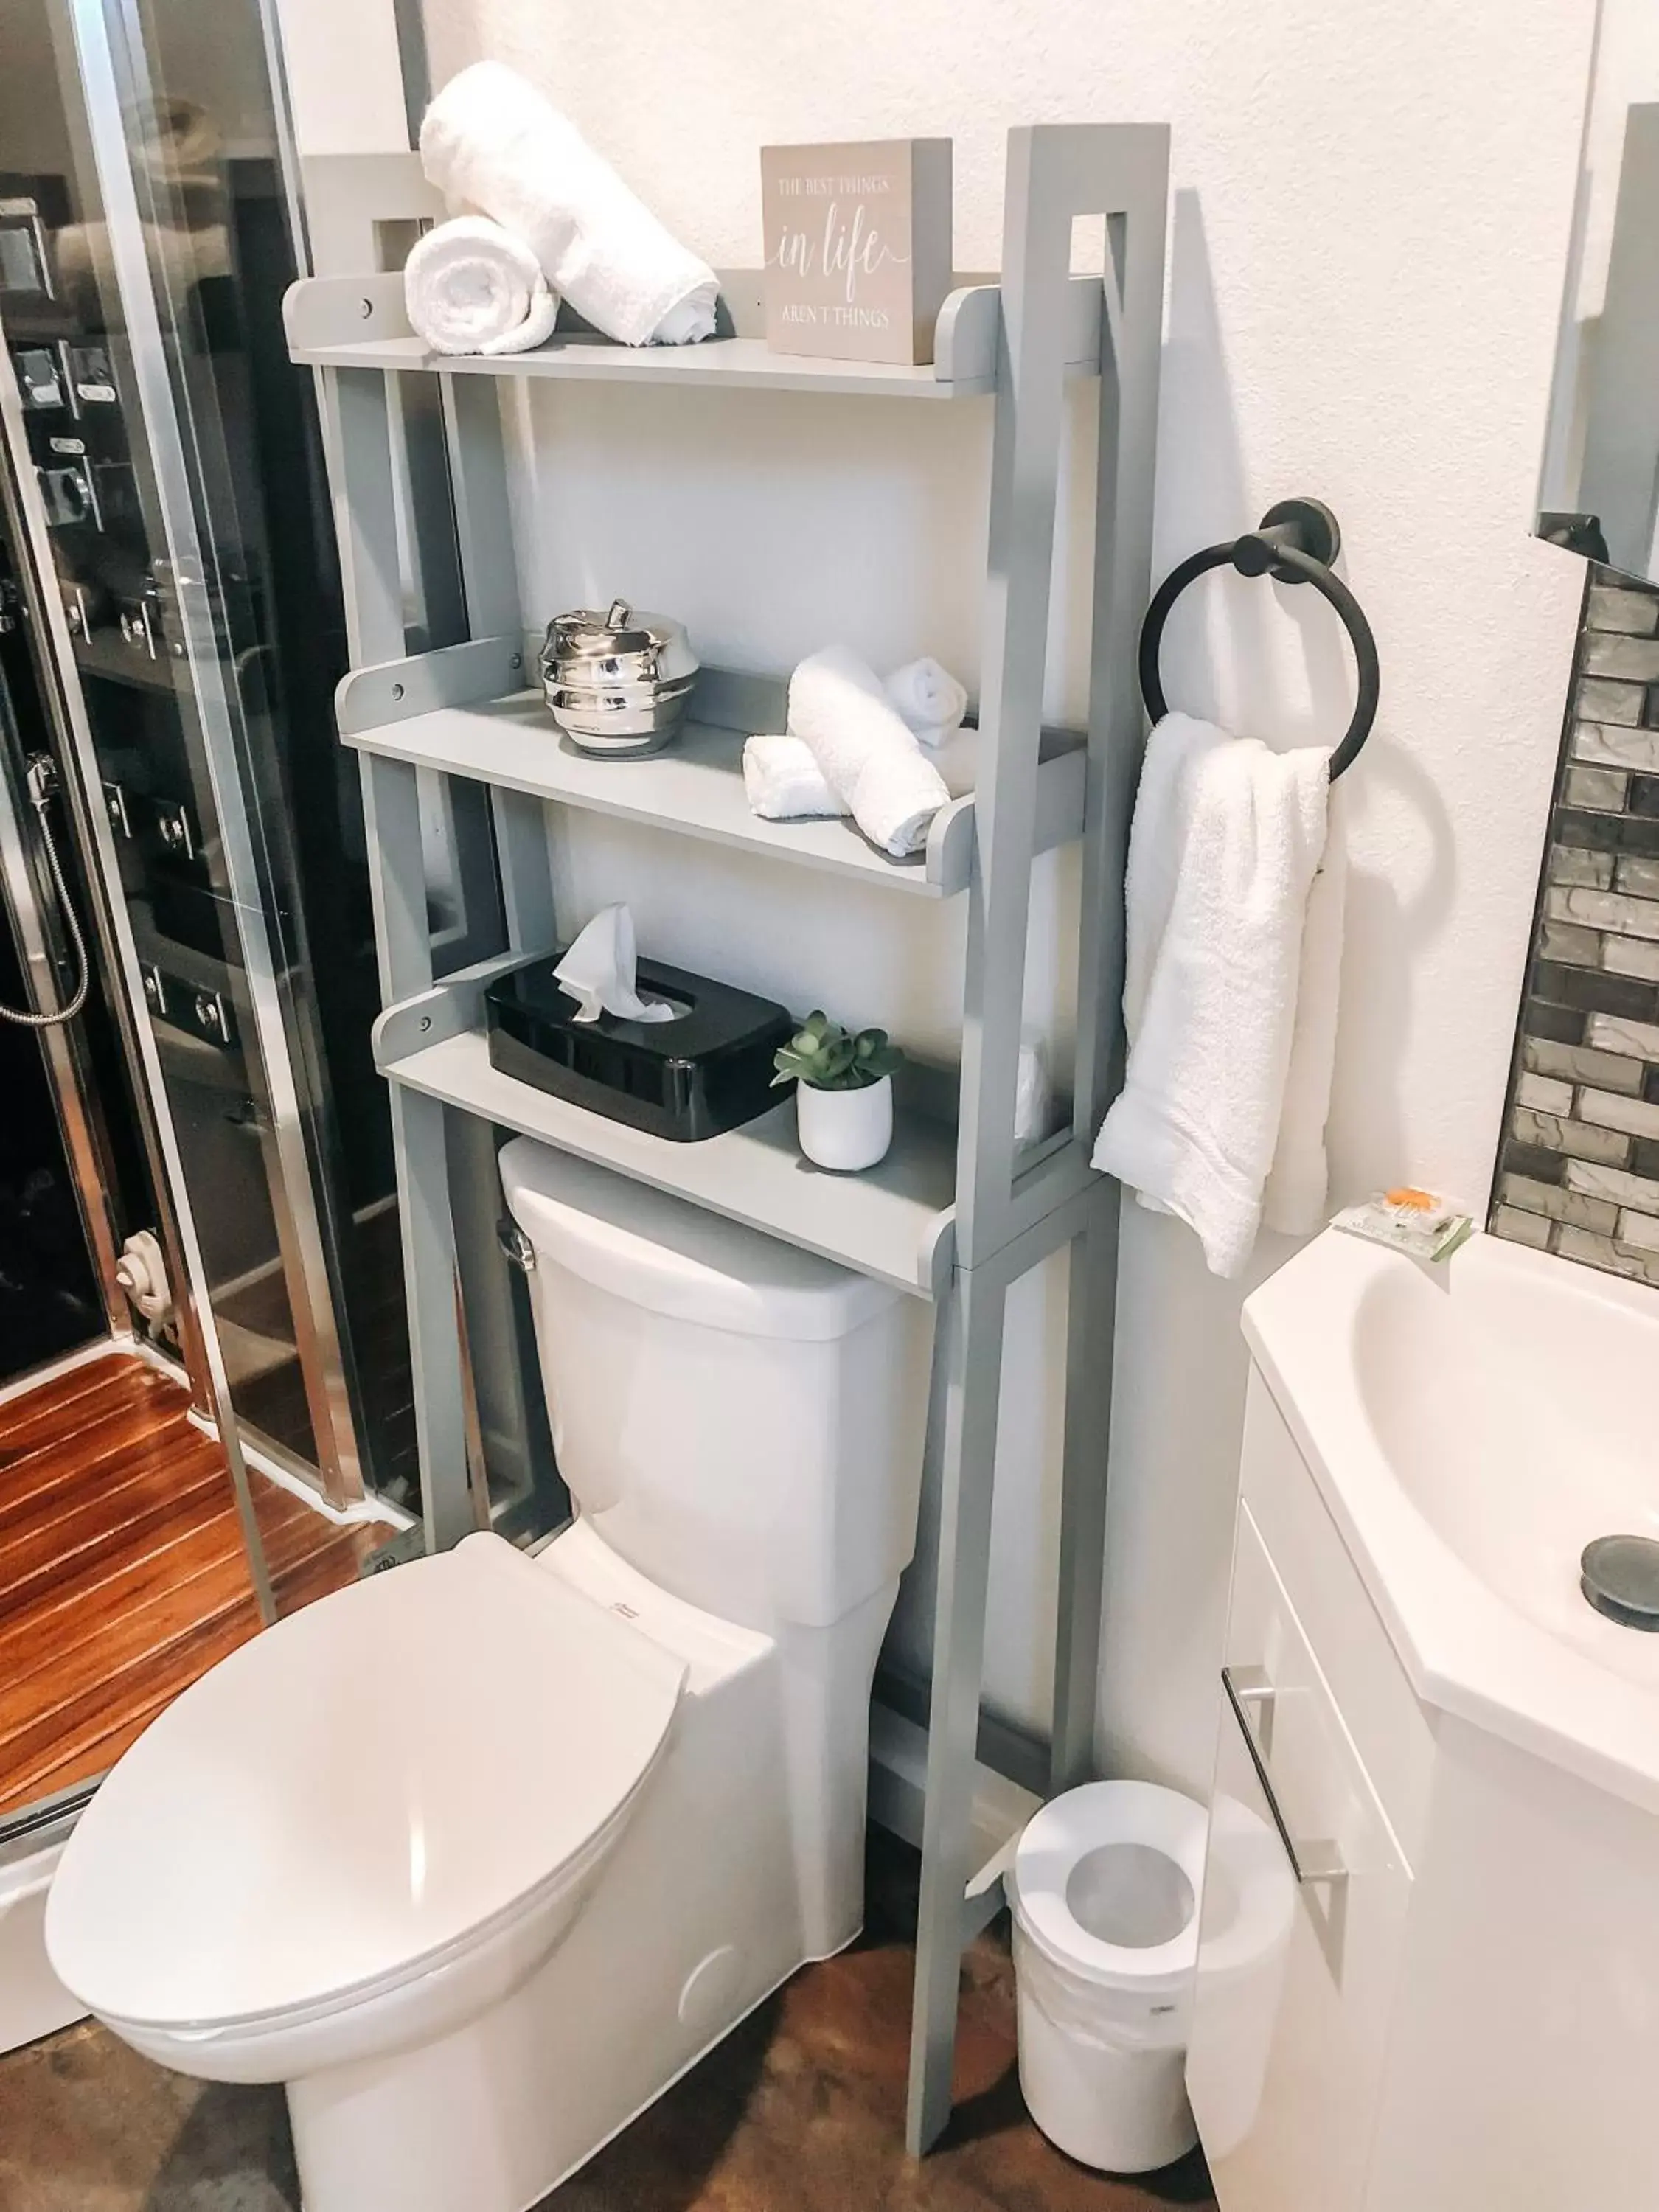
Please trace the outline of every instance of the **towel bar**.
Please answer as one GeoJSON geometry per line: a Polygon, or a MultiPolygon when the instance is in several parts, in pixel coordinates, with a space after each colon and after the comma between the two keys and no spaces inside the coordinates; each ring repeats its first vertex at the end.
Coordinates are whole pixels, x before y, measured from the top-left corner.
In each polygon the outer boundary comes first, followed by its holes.
{"type": "Polygon", "coordinates": [[[1158,658],[1164,623],[1176,599],[1189,584],[1212,569],[1229,564],[1248,577],[1266,574],[1286,584],[1311,583],[1342,619],[1353,649],[1358,679],[1357,704],[1347,731],[1331,755],[1329,775],[1333,781],[1347,769],[1364,746],[1374,722],[1380,698],[1380,669],[1374,635],[1353,594],[1330,568],[1340,547],[1340,530],[1331,510],[1317,501],[1298,498],[1282,501],[1268,510],[1256,531],[1191,555],[1171,571],[1151,601],[1141,630],[1139,649],[1139,682],[1147,709],[1156,721],[1170,711],[1159,676],[1158,658]]]}

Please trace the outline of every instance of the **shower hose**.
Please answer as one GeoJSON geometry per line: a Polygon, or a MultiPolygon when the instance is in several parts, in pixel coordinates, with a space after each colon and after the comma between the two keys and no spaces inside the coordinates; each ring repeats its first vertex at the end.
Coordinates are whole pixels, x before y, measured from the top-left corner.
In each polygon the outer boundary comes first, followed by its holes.
{"type": "Polygon", "coordinates": [[[67,886],[50,818],[50,810],[56,787],[56,771],[49,755],[33,755],[28,762],[28,796],[36,813],[49,871],[74,952],[78,980],[70,1000],[56,1011],[37,1012],[15,1009],[0,1001],[0,1020],[37,1030],[57,1026],[75,1018],[85,1005],[89,988],[89,968],[84,937],[67,886]]]}

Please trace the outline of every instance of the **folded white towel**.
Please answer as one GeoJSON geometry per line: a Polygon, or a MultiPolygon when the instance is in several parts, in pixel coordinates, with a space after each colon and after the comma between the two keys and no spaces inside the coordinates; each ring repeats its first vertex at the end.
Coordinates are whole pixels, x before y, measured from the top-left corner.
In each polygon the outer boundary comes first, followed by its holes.
{"type": "Polygon", "coordinates": [[[838,817],[847,811],[838,794],[830,787],[810,746],[803,738],[787,733],[750,735],[744,746],[743,764],[746,795],[752,812],[763,819],[781,820],[838,817]]]}
{"type": "Polygon", "coordinates": [[[1212,1273],[1229,1277],[1243,1268],[1255,1241],[1283,1116],[1310,890],[1326,842],[1328,754],[1310,749],[1279,755],[1255,740],[1234,738],[1215,726],[1172,714],[1152,732],[1132,829],[1126,887],[1127,945],[1124,1007],[1130,1048],[1125,1087],[1102,1124],[1092,1161],[1196,1230],[1212,1273]]]}
{"type": "Polygon", "coordinates": [[[411,251],[404,268],[405,301],[410,324],[430,348],[441,354],[499,356],[543,344],[552,334],[559,305],[533,253],[520,239],[486,216],[464,216],[444,222],[424,235],[411,251]]]}
{"type": "Polygon", "coordinates": [[[845,648],[836,647],[814,654],[798,665],[790,680],[787,707],[790,732],[806,739],[830,788],[836,792],[866,837],[894,858],[907,857],[925,847],[931,818],[948,802],[949,791],[935,766],[923,757],[914,737],[886,700],[874,672],[845,648]]]}
{"type": "Polygon", "coordinates": [[[1308,895],[1291,1055],[1275,1156],[1264,1195],[1263,1222],[1269,1230],[1293,1236],[1311,1236],[1324,1226],[1328,1212],[1329,1176],[1325,1134],[1330,1104],[1336,1046],[1348,862],[1335,787],[1331,787],[1324,852],[1308,895]]]}
{"type": "Polygon", "coordinates": [[[961,725],[968,706],[968,691],[939,660],[925,655],[891,672],[884,684],[885,697],[921,744],[934,747],[961,725]]]}
{"type": "MultiPolygon", "coordinates": [[[[743,758],[746,794],[752,811],[761,818],[776,820],[827,818],[846,815],[846,805],[828,783],[806,740],[793,734],[760,734],[747,738],[743,758]]],[[[976,781],[977,731],[966,730],[946,733],[933,761],[951,799],[971,793],[976,781]]]]}
{"type": "Polygon", "coordinates": [[[422,126],[420,149],[426,176],[453,205],[478,208],[520,237],[534,253],[552,287],[599,331],[624,343],[687,343],[712,335],[719,285],[713,270],[678,244],[563,115],[523,78],[501,64],[481,61],[453,77],[430,105],[422,126]]]}

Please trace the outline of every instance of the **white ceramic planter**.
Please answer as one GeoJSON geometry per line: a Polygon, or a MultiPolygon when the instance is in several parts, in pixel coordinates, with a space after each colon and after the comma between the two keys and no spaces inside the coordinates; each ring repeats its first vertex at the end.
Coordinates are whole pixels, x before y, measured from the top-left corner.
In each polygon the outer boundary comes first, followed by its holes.
{"type": "Polygon", "coordinates": [[[799,1139],[802,1153],[816,1164],[839,1172],[854,1172],[873,1166],[884,1157],[891,1143],[893,1120],[891,1078],[886,1075],[875,1083],[855,1090],[830,1091],[799,1083],[796,1090],[799,1139]]]}

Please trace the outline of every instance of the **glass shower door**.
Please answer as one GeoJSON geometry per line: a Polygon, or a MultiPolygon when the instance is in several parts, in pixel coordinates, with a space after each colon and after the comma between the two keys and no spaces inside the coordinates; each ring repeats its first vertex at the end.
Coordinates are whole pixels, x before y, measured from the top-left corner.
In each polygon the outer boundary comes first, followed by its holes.
{"type": "MultiPolygon", "coordinates": [[[[298,167],[283,137],[279,52],[260,0],[8,0],[6,70],[0,73],[0,300],[38,545],[85,731],[82,773],[107,823],[106,872],[118,879],[206,1279],[202,1304],[229,1407],[252,1441],[347,1505],[368,1492],[419,1510],[389,1104],[370,1049],[380,1002],[357,763],[336,736],[331,691],[347,663],[344,619],[312,377],[287,360],[282,295],[305,260],[298,167]]],[[[527,1539],[563,1512],[526,1347],[527,1300],[494,1245],[498,1194],[489,1134],[471,1123],[454,1134],[452,1182],[468,1261],[469,1468],[494,1525],[527,1539]]],[[[505,943],[486,793],[464,787],[447,803],[434,785],[428,821],[428,924],[441,973],[491,955],[505,943]]],[[[467,628],[447,477],[412,466],[400,543],[406,650],[453,642],[467,628]]],[[[423,382],[403,425],[412,453],[434,425],[416,420],[423,382]]]]}
{"type": "Polygon", "coordinates": [[[369,1487],[412,1504],[407,1376],[386,1103],[369,1053],[376,985],[356,775],[334,736],[330,695],[345,659],[338,591],[308,387],[288,366],[280,332],[280,297],[295,267],[294,230],[263,26],[255,6],[160,8],[128,19],[78,0],[15,0],[0,107],[0,209],[26,206],[35,286],[0,294],[41,522],[146,1005],[206,1278],[206,1301],[235,1419],[271,1459],[319,1474],[329,1499],[347,1505],[369,1487]]]}

